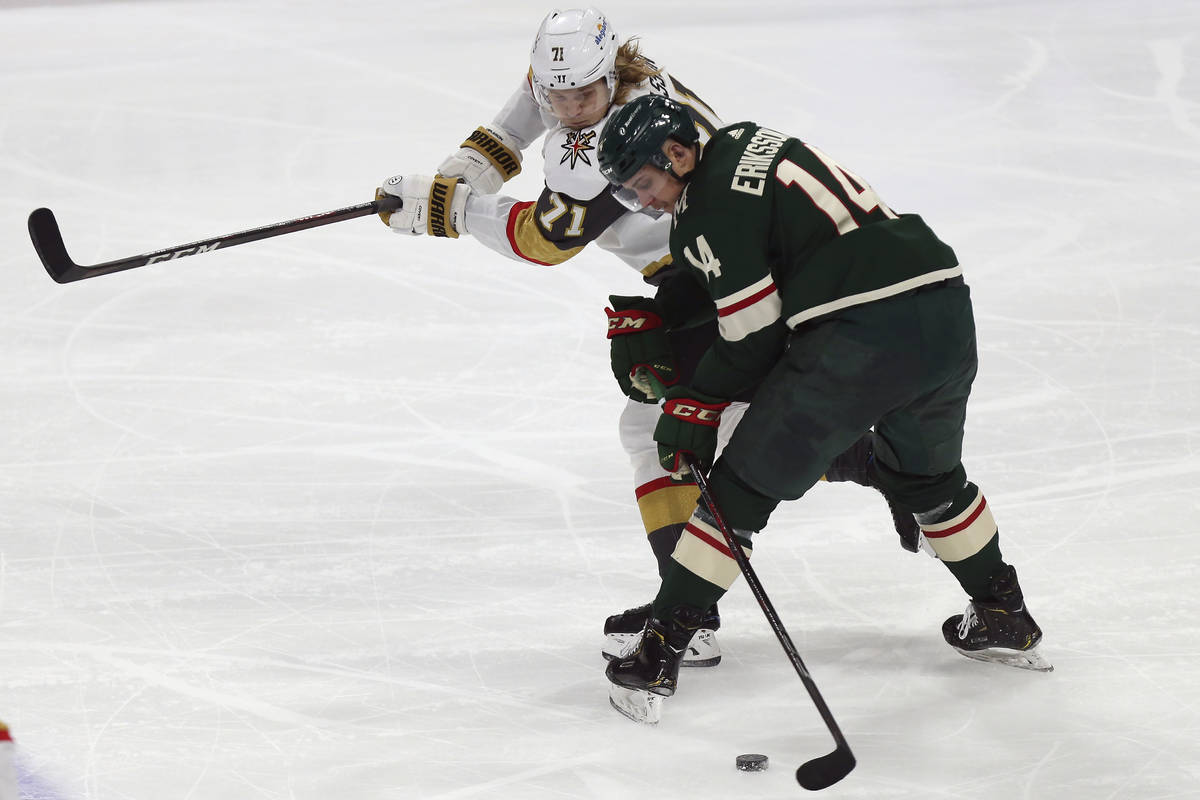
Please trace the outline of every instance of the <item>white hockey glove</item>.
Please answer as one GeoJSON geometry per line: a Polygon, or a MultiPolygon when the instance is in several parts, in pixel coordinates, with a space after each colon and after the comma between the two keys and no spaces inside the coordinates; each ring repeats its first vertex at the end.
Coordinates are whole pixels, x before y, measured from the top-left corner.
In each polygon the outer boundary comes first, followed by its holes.
{"type": "Polygon", "coordinates": [[[386,194],[401,198],[403,205],[397,211],[380,213],[380,218],[396,232],[412,235],[425,234],[453,238],[468,232],[465,226],[465,206],[472,189],[455,178],[409,175],[390,177],[377,191],[377,197],[386,194]]]}
{"type": "Polygon", "coordinates": [[[511,146],[512,135],[497,127],[480,126],[463,143],[460,149],[442,162],[438,169],[439,174],[447,177],[460,178],[477,193],[493,194],[499,191],[504,182],[521,172],[521,152],[511,146]]]}

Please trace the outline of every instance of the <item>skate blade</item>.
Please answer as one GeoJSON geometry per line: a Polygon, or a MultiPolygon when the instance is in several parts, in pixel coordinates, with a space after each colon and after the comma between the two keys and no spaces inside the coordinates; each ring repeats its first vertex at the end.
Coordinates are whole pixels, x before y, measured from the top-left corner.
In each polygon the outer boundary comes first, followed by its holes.
{"type": "Polygon", "coordinates": [[[660,722],[663,697],[641,690],[630,689],[610,683],[610,690],[609,694],[610,704],[614,709],[632,721],[642,724],[653,725],[660,722]]]}
{"type": "Polygon", "coordinates": [[[1054,666],[1042,656],[1036,647],[1029,650],[1019,651],[1000,648],[992,648],[981,650],[971,651],[953,647],[957,652],[970,659],[1039,672],[1050,672],[1054,670],[1054,666]]]}

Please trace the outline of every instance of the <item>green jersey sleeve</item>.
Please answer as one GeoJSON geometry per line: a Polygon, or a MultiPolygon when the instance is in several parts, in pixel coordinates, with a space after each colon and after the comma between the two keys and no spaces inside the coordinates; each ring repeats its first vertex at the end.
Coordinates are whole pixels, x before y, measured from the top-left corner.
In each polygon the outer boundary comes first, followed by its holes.
{"type": "Polygon", "coordinates": [[[782,352],[786,336],[786,327],[782,318],[782,304],[769,261],[769,236],[765,228],[770,216],[740,207],[754,205],[751,199],[731,198],[733,208],[723,207],[681,218],[672,236],[673,258],[677,263],[687,264],[706,286],[715,306],[719,335],[700,363],[691,384],[698,391],[717,397],[731,397],[761,381],[782,352]]]}

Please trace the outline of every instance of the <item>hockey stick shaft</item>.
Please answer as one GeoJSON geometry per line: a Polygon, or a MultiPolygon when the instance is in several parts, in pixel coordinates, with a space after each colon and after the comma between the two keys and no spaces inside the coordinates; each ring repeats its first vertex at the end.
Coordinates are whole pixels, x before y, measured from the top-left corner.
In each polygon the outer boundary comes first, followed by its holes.
{"type": "MultiPolygon", "coordinates": [[[[720,509],[710,488],[707,477],[691,452],[681,452],[682,460],[692,474],[700,493],[702,501],[708,509],[730,552],[793,667],[797,673],[835,742],[835,749],[831,752],[803,763],[796,771],[796,779],[806,790],[821,790],[846,777],[856,764],[856,760],[841,730],[807,668],[741,546],[736,540],[720,509]]],[[[647,382],[661,406],[665,401],[666,387],[646,367],[637,367],[637,374],[647,382]]]]}
{"type": "Polygon", "coordinates": [[[56,218],[49,208],[38,208],[29,215],[28,228],[32,242],[46,271],[57,283],[68,283],[203,253],[356,218],[399,209],[401,205],[400,198],[386,195],[375,201],[356,205],[163,249],[126,258],[90,265],[76,264],[68,254],[56,218]]]}
{"type": "Polygon", "coordinates": [[[717,504],[709,486],[707,478],[692,454],[685,452],[682,457],[697,483],[701,497],[713,518],[750,589],[833,738],[836,746],[833,752],[807,762],[797,769],[797,779],[805,789],[816,790],[823,789],[843,778],[854,768],[856,761],[842,732],[755,572],[740,544],[736,541],[717,504]]]}

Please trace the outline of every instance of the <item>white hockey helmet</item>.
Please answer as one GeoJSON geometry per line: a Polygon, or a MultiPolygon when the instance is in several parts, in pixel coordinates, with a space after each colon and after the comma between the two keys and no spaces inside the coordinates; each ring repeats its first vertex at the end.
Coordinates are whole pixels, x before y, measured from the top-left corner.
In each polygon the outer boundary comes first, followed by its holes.
{"type": "Polygon", "coordinates": [[[616,31],[604,13],[593,7],[583,9],[554,10],[542,21],[532,47],[530,60],[532,81],[535,97],[542,108],[553,114],[547,91],[582,87],[602,78],[606,79],[609,91],[609,104],[615,96],[618,81],[615,64],[619,42],[616,31]]]}

